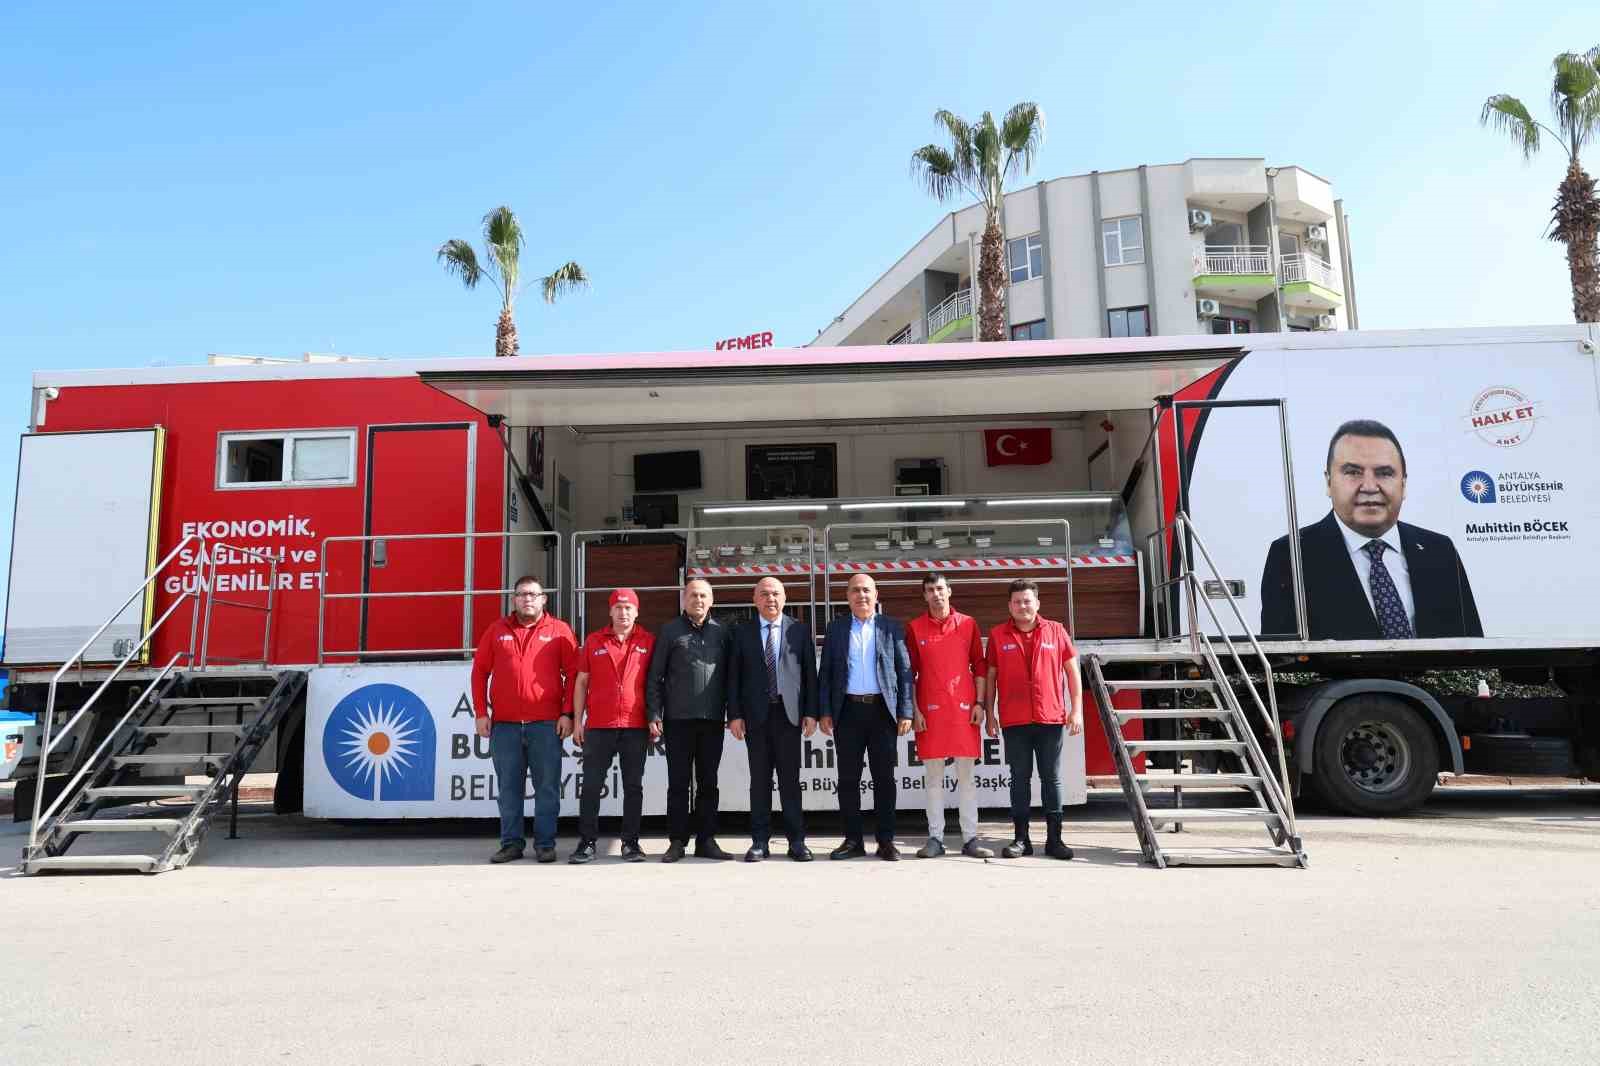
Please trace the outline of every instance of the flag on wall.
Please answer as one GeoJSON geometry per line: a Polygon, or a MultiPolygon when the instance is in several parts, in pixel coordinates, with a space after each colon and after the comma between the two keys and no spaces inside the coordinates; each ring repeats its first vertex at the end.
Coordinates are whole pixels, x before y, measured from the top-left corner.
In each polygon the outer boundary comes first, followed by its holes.
{"type": "Polygon", "coordinates": [[[1007,429],[992,429],[984,431],[986,463],[990,467],[1006,465],[1041,465],[1049,463],[1052,458],[1052,431],[1049,427],[1037,428],[1007,429]]]}

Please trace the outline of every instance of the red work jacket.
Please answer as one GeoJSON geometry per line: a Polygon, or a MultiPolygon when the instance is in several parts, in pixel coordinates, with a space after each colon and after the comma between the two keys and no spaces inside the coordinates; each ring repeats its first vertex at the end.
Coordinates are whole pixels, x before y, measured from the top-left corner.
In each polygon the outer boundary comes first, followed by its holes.
{"type": "Polygon", "coordinates": [[[971,723],[971,709],[976,697],[976,678],[983,675],[986,668],[979,628],[973,618],[953,610],[944,620],[936,620],[927,612],[907,623],[907,647],[915,678],[916,707],[923,713],[927,727],[917,736],[917,753],[924,758],[977,757],[980,753],[979,727],[971,723]]]}
{"type": "Polygon", "coordinates": [[[589,677],[586,695],[586,724],[588,728],[642,728],[646,727],[645,681],[655,640],[643,627],[635,625],[627,641],[619,640],[609,626],[588,636],[580,653],[578,671],[589,677]]]}
{"type": "Polygon", "coordinates": [[[487,628],[474,655],[472,674],[473,709],[477,718],[487,716],[492,705],[494,720],[521,722],[553,720],[571,709],[570,685],[578,669],[577,642],[568,624],[546,613],[533,625],[523,625],[512,615],[498,619],[487,628]]]}
{"type": "Polygon", "coordinates": [[[1065,626],[1057,622],[1040,618],[1031,633],[1022,634],[1010,620],[992,629],[988,638],[987,665],[997,670],[997,694],[993,697],[1002,727],[1033,723],[1062,725],[1066,720],[1064,693],[1066,663],[1077,653],[1065,626]]]}

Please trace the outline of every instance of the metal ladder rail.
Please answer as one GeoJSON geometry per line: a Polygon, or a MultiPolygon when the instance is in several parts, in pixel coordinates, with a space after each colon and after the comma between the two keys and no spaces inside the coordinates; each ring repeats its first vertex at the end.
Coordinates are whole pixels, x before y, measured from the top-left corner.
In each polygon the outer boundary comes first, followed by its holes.
{"type": "MultiPolygon", "coordinates": [[[[1283,808],[1289,835],[1298,839],[1298,834],[1280,720],[1277,707],[1273,672],[1267,656],[1244,618],[1203,541],[1186,514],[1182,520],[1223,595],[1260,664],[1267,693],[1267,703],[1263,703],[1236,647],[1195,578],[1191,590],[1191,603],[1198,601],[1204,605],[1229,653],[1263,721],[1267,725],[1274,740],[1279,774],[1273,785],[1283,808]]],[[[1242,731],[1251,734],[1245,742],[1259,751],[1259,745],[1250,728],[1242,731]]],[[[1210,645],[1210,638],[1192,623],[1191,630],[1210,645]]],[[[1224,677],[1217,662],[1214,667],[1220,685],[1224,677]]],[[[1248,717],[1243,715],[1243,704],[1238,704],[1242,722],[1248,726],[1248,717]]],[[[1263,770],[1268,764],[1262,752],[1263,770]]]]}
{"type": "Polygon", "coordinates": [[[1275,845],[1281,845],[1292,840],[1296,853],[1300,850],[1292,820],[1283,801],[1283,793],[1270,770],[1270,764],[1256,738],[1241,704],[1223,672],[1210,640],[1202,634],[1202,642],[1209,667],[1216,674],[1221,694],[1231,713],[1222,722],[1230,738],[1244,745],[1245,749],[1243,763],[1262,782],[1257,795],[1263,806],[1275,812],[1282,821],[1280,825],[1267,824],[1275,845]]]}
{"type": "Polygon", "coordinates": [[[1145,858],[1159,869],[1165,868],[1166,864],[1146,802],[1143,790],[1139,785],[1118,719],[1112,708],[1111,695],[1104,679],[1100,657],[1091,653],[1086,660],[1092,691],[1105,733],[1111,740],[1110,747],[1135,829],[1145,858]]]}
{"type": "MultiPolygon", "coordinates": [[[[77,834],[69,834],[60,844],[52,844],[51,839],[59,827],[75,817],[87,803],[92,806],[99,801],[87,801],[87,788],[92,786],[92,781],[79,788],[85,777],[92,774],[96,777],[114,766],[106,751],[134,715],[142,710],[147,714],[157,706],[162,694],[179,682],[171,673],[177,661],[184,653],[180,652],[174,656],[129,707],[117,724],[113,727],[43,814],[44,824],[35,823],[41,843],[30,843],[26,852],[31,858],[36,851],[45,855],[57,855],[67,850],[77,834]]],[[[131,736],[124,743],[124,748],[135,739],[131,736]]]]}
{"type": "Polygon", "coordinates": [[[185,864],[199,848],[222,797],[232,797],[232,836],[237,834],[237,792],[240,780],[303,683],[304,675],[298,671],[288,671],[280,676],[272,691],[264,697],[242,698],[248,703],[260,698],[262,705],[261,712],[248,730],[241,736],[228,760],[213,777],[207,790],[195,798],[188,814],[156,859],[153,872],[163,872],[185,864]]]}

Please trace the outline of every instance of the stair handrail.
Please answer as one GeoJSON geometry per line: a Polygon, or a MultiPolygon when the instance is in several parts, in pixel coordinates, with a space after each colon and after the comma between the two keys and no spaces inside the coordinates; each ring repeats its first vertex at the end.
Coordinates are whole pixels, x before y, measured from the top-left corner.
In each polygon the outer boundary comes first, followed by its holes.
{"type": "Polygon", "coordinates": [[[1175,514],[1173,524],[1175,532],[1186,532],[1201,556],[1259,661],[1267,691],[1267,701],[1264,706],[1254,684],[1250,681],[1241,655],[1210,602],[1195,572],[1184,541],[1175,535],[1174,540],[1178,546],[1181,576],[1186,578],[1190,601],[1189,624],[1192,647],[1198,652],[1204,650],[1215,658],[1210,638],[1199,628],[1195,605],[1203,605],[1227,648],[1261,717],[1270,725],[1276,751],[1281,784],[1280,797],[1288,818],[1290,835],[1297,835],[1281,724],[1276,701],[1273,672],[1267,656],[1239,608],[1237,602],[1189,516],[1180,511],[1175,514]]]}
{"type": "MultiPolygon", "coordinates": [[[[48,688],[39,760],[39,769],[34,792],[34,810],[28,841],[29,850],[36,847],[41,818],[48,757],[56,744],[71,734],[73,728],[185,601],[194,599],[188,648],[177,653],[172,661],[184,656],[193,663],[200,613],[201,583],[197,581],[193,590],[182,590],[171,605],[117,664],[90,697],[52,739],[58,685],[65,674],[76,664],[80,664],[88,650],[122,614],[128,607],[145,594],[168,566],[192,543],[200,544],[199,558],[204,558],[205,540],[197,534],[188,534],[151,571],[145,579],[53,675],[48,688]]],[[[51,805],[51,814],[70,790],[65,788],[51,805]]]]}

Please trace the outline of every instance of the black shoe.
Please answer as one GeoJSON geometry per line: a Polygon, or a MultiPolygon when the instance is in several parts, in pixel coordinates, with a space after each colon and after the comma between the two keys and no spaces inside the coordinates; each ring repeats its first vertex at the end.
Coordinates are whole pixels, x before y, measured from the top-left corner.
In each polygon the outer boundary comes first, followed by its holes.
{"type": "Polygon", "coordinates": [[[489,862],[497,864],[520,860],[524,854],[524,847],[515,845],[505,845],[492,855],[489,862]]]}
{"type": "Polygon", "coordinates": [[[814,857],[811,849],[803,843],[795,845],[791,845],[788,849],[787,853],[789,858],[793,861],[798,862],[812,862],[814,857]]]}
{"type": "Polygon", "coordinates": [[[1044,854],[1051,858],[1061,860],[1071,860],[1074,856],[1073,850],[1059,839],[1046,842],[1044,854]]]}
{"type": "Polygon", "coordinates": [[[621,848],[621,859],[626,862],[644,862],[648,857],[637,841],[624,841],[621,848]]]}
{"type": "Polygon", "coordinates": [[[662,857],[661,862],[666,863],[675,863],[684,857],[685,853],[685,845],[677,841],[673,841],[662,857]]]}
{"type": "Polygon", "coordinates": [[[586,864],[595,858],[596,852],[596,841],[592,839],[582,839],[568,860],[569,864],[586,864]]]}
{"type": "Polygon", "coordinates": [[[770,857],[769,847],[765,844],[755,844],[747,850],[744,857],[744,861],[749,863],[760,862],[765,860],[770,857]]]}
{"type": "Polygon", "coordinates": [[[555,847],[551,846],[552,847],[536,848],[535,851],[537,861],[542,864],[553,863],[557,861],[557,853],[555,847]]]}
{"type": "Polygon", "coordinates": [[[708,838],[697,841],[694,853],[695,857],[717,860],[730,860],[734,857],[718,845],[714,838],[708,838]]]}
{"type": "Polygon", "coordinates": [[[846,840],[830,853],[830,859],[837,860],[848,859],[865,856],[866,852],[862,841],[846,840]]]}
{"type": "Polygon", "coordinates": [[[898,861],[900,857],[898,849],[893,841],[887,841],[879,844],[876,850],[877,857],[886,861],[898,861]]]}
{"type": "Polygon", "coordinates": [[[962,848],[962,854],[969,857],[985,859],[993,857],[994,852],[990,849],[981,845],[977,837],[973,837],[965,842],[962,848]]]}
{"type": "Polygon", "coordinates": [[[1026,856],[1032,856],[1034,852],[1031,842],[1027,837],[1015,839],[1012,844],[1005,846],[1001,851],[1001,856],[1008,859],[1026,856]]]}

